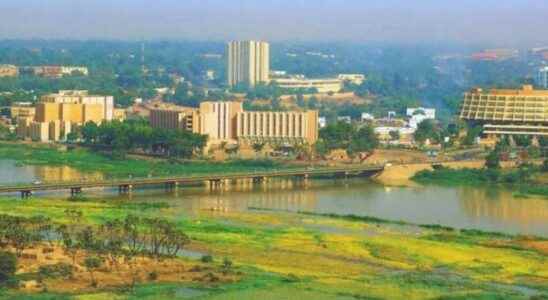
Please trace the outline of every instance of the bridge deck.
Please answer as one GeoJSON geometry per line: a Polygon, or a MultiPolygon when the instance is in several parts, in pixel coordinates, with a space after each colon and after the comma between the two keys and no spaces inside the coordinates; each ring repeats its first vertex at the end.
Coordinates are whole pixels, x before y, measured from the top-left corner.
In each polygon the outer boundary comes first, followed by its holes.
{"type": "Polygon", "coordinates": [[[228,180],[259,178],[301,176],[313,176],[343,174],[356,174],[370,172],[379,172],[383,170],[384,166],[373,165],[365,166],[342,168],[328,168],[289,170],[271,171],[263,172],[213,174],[194,176],[175,176],[147,178],[123,179],[88,181],[47,182],[38,184],[20,184],[0,186],[0,193],[8,193],[26,191],[36,191],[59,190],[79,188],[116,187],[125,186],[136,186],[153,185],[171,183],[194,183],[208,181],[228,180]]]}

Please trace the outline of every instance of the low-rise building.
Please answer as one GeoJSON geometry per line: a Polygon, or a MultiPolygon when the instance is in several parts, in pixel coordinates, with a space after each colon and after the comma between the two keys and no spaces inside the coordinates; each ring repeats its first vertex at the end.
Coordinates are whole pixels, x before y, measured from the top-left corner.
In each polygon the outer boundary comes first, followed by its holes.
{"type": "Polygon", "coordinates": [[[280,78],[272,79],[276,84],[282,88],[291,89],[315,89],[319,93],[336,93],[340,92],[343,88],[343,81],[337,78],[331,79],[330,78],[324,79],[302,79],[293,77],[291,78],[280,78]]]}
{"type": "Polygon", "coordinates": [[[362,85],[366,78],[365,75],[361,74],[339,74],[338,77],[338,79],[343,81],[344,82],[348,82],[357,85],[362,85]]]}
{"type": "Polygon", "coordinates": [[[53,78],[59,78],[65,76],[69,76],[77,74],[79,75],[88,76],[89,72],[87,67],[73,66],[36,66],[31,68],[34,75],[39,76],[53,78]]]}
{"type": "Polygon", "coordinates": [[[0,77],[15,77],[19,75],[19,69],[18,67],[14,65],[13,65],[4,64],[0,65],[0,77]]]}

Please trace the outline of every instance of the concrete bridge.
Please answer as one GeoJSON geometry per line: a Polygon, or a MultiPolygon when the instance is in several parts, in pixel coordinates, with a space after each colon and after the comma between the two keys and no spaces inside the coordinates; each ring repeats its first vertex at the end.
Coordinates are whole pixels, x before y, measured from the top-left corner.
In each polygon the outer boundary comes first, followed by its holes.
{"type": "Polygon", "coordinates": [[[130,193],[134,188],[142,186],[159,185],[165,185],[169,188],[176,188],[181,184],[209,182],[213,185],[217,185],[226,180],[233,180],[250,179],[254,182],[261,182],[268,178],[285,177],[296,177],[305,179],[314,176],[330,176],[341,177],[372,176],[381,172],[384,170],[384,165],[363,165],[359,166],[330,168],[311,168],[280,170],[259,172],[226,173],[191,176],[178,176],[126,179],[101,180],[93,181],[72,181],[56,182],[32,183],[8,185],[0,185],[0,193],[20,193],[22,198],[26,198],[32,195],[33,192],[43,191],[70,190],[72,196],[81,193],[83,189],[90,188],[118,188],[120,193],[130,193]]]}

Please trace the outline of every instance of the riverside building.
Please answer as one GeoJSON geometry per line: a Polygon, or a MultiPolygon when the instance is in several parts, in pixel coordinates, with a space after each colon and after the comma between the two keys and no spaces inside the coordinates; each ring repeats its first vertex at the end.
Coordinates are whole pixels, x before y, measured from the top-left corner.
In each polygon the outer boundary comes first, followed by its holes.
{"type": "Polygon", "coordinates": [[[477,88],[470,91],[464,94],[464,100],[460,112],[460,119],[470,122],[482,125],[484,130],[483,133],[488,137],[494,137],[504,135],[511,135],[548,136],[548,90],[534,90],[531,85],[525,85],[520,89],[500,89],[484,90],[477,88]]]}

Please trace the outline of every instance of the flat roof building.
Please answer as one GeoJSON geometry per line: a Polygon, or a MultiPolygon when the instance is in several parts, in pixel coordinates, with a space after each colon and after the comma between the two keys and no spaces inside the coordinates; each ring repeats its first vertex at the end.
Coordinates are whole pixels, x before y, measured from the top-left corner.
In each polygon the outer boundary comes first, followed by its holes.
{"type": "Polygon", "coordinates": [[[294,112],[296,111],[286,112],[264,112],[254,111],[252,112],[239,112],[237,118],[237,137],[240,142],[251,144],[255,142],[263,142],[271,144],[275,143],[284,144],[300,144],[305,143],[312,145],[318,140],[318,111],[294,112]]]}
{"type": "Polygon", "coordinates": [[[282,88],[291,89],[316,89],[318,93],[336,93],[340,92],[343,88],[343,80],[337,78],[325,79],[306,79],[296,78],[281,78],[273,80],[276,84],[282,88]]]}
{"type": "Polygon", "coordinates": [[[470,91],[464,94],[464,98],[460,112],[460,119],[468,121],[478,123],[483,125],[485,135],[530,135],[534,136],[541,135],[545,136],[548,135],[548,90],[534,90],[531,85],[525,85],[520,89],[494,89],[486,91],[478,88],[470,91]]]}
{"type": "Polygon", "coordinates": [[[0,77],[15,77],[19,75],[19,69],[17,66],[13,65],[2,64],[1,66],[0,64],[0,77]]]}

